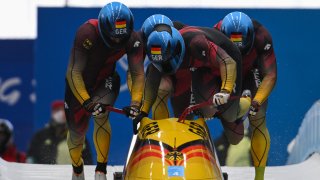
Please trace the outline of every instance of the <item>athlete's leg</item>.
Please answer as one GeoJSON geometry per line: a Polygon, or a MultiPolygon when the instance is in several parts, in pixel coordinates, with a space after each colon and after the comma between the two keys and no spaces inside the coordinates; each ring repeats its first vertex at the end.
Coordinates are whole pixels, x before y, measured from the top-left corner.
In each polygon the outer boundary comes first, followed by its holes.
{"type": "MultiPolygon", "coordinates": [[[[94,130],[93,139],[97,155],[97,162],[96,171],[106,173],[106,167],[108,159],[108,155],[110,144],[111,133],[111,129],[109,119],[109,113],[107,110],[106,112],[98,116],[94,117],[94,130]]],[[[113,105],[119,93],[120,85],[120,78],[118,74],[114,72],[114,75],[107,78],[106,83],[107,84],[102,84],[93,94],[94,100],[103,104],[113,105]],[[108,86],[105,85],[108,84],[108,86]],[[109,85],[112,84],[112,86],[109,85]]]]}
{"type": "Polygon", "coordinates": [[[242,139],[244,135],[244,129],[243,122],[245,119],[249,110],[251,102],[251,98],[249,97],[241,97],[237,105],[236,103],[231,106],[230,107],[230,108],[220,115],[218,116],[221,120],[222,125],[223,125],[226,136],[228,139],[229,143],[234,145],[239,143],[242,139]],[[228,114],[235,114],[236,116],[237,117],[233,117],[228,114]],[[229,119],[227,119],[231,117],[232,118],[236,118],[236,120],[229,119]],[[238,109],[237,111],[236,113],[236,109],[238,109]]]}
{"type": "Polygon", "coordinates": [[[172,81],[170,77],[168,76],[163,76],[163,78],[161,80],[160,85],[157,96],[156,100],[153,105],[152,108],[152,119],[156,119],[154,120],[169,118],[170,116],[170,112],[168,106],[168,100],[169,98],[172,94],[172,81]]]}
{"type": "Polygon", "coordinates": [[[244,118],[248,117],[248,113],[250,108],[251,102],[251,97],[245,96],[244,96],[240,98],[239,105],[239,110],[237,114],[237,119],[242,118],[244,117],[242,116],[246,116],[244,118]]]}
{"type": "MultiPolygon", "coordinates": [[[[152,106],[152,119],[162,119],[169,118],[170,116],[170,112],[168,106],[168,100],[171,95],[172,88],[172,84],[171,80],[169,76],[165,76],[161,79],[160,86],[158,92],[157,97],[154,104],[152,106]]],[[[130,94],[131,94],[132,82],[131,74],[128,71],[127,74],[127,83],[130,94]]]]}
{"type": "Polygon", "coordinates": [[[109,113],[108,112],[95,117],[94,118],[94,132],[93,139],[97,156],[97,164],[96,171],[102,172],[106,173],[106,166],[108,158],[109,149],[110,145],[111,133],[111,129],[109,120],[108,115],[109,117],[109,113]]]}
{"type": "MultiPolygon", "coordinates": [[[[195,103],[198,104],[204,102],[212,101],[212,98],[214,94],[220,91],[221,82],[220,77],[216,76],[213,76],[210,70],[211,69],[199,69],[193,72],[192,73],[192,92],[194,99],[195,103]]],[[[213,118],[213,117],[217,111],[217,108],[212,105],[201,108],[201,109],[198,110],[201,115],[205,118],[213,118]]]]}
{"type": "MultiPolygon", "coordinates": [[[[183,112],[190,104],[190,98],[191,94],[190,91],[186,91],[186,92],[179,95],[180,96],[175,96],[171,97],[171,104],[173,109],[174,117],[180,117],[183,112]]],[[[191,114],[187,116],[186,119],[191,119],[193,115],[191,114]]]]}
{"type": "MultiPolygon", "coordinates": [[[[263,180],[264,178],[264,173],[267,161],[269,151],[270,147],[270,137],[266,124],[266,114],[268,103],[266,100],[261,106],[259,111],[257,112],[256,116],[249,116],[250,126],[252,134],[251,135],[251,154],[253,162],[253,164],[255,168],[255,180],[263,180]]],[[[250,90],[252,94],[252,99],[253,99],[257,91],[259,84],[259,82],[254,78],[256,77],[252,74],[248,75],[243,83],[243,88],[250,89],[250,90]]]]}
{"type": "Polygon", "coordinates": [[[251,154],[255,168],[255,180],[263,180],[264,178],[264,172],[266,165],[268,157],[268,155],[270,147],[270,137],[266,124],[266,120],[267,100],[260,108],[260,109],[254,117],[249,117],[250,123],[250,127],[252,131],[251,144],[251,154]]]}
{"type": "MultiPolygon", "coordinates": [[[[173,76],[171,76],[172,82],[173,91],[171,99],[171,103],[174,115],[174,117],[180,117],[180,116],[183,112],[191,103],[191,74],[188,70],[188,72],[182,73],[177,73],[173,76]]],[[[194,115],[189,115],[188,117],[187,115],[187,119],[191,118],[194,115]]]]}
{"type": "MultiPolygon", "coordinates": [[[[231,97],[227,104],[220,106],[216,109],[213,105],[207,107],[201,108],[201,114],[206,118],[211,118],[215,115],[220,119],[225,131],[225,134],[231,144],[238,144],[243,137],[244,133],[244,129],[242,121],[242,116],[244,116],[249,109],[251,101],[250,97],[244,97],[240,99],[240,86],[236,86],[236,89],[231,93],[231,97]],[[218,109],[218,112],[215,110],[218,109]]],[[[220,91],[221,81],[220,77],[216,76],[212,76],[212,74],[209,69],[196,70],[196,71],[192,73],[192,84],[193,92],[195,99],[196,103],[199,103],[212,100],[214,94],[220,91]]]]}
{"type": "Polygon", "coordinates": [[[83,163],[82,154],[83,146],[85,139],[85,135],[88,128],[89,118],[90,118],[90,114],[83,109],[78,101],[73,95],[68,85],[66,85],[65,102],[65,110],[68,128],[67,142],[71,159],[72,161],[73,171],[77,174],[82,174],[83,170],[83,163]]]}

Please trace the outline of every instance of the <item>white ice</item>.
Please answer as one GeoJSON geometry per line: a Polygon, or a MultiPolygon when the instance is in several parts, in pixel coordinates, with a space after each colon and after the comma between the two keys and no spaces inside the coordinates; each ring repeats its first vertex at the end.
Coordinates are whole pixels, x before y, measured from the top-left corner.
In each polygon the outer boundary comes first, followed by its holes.
{"type": "MultiPolygon", "coordinates": [[[[49,165],[31,164],[9,163],[0,158],[0,180],[66,180],[70,180],[72,170],[71,165],[49,165]]],[[[265,180],[320,180],[320,154],[313,154],[310,158],[303,162],[298,164],[282,166],[271,166],[266,168],[265,176],[265,180]]],[[[227,172],[229,176],[229,180],[254,180],[254,167],[222,167],[223,172],[227,172]]],[[[89,165],[84,167],[86,180],[93,180],[95,167],[93,165],[89,165]]],[[[124,166],[108,166],[108,180],[113,180],[113,172],[121,172],[123,167],[124,166]]]]}

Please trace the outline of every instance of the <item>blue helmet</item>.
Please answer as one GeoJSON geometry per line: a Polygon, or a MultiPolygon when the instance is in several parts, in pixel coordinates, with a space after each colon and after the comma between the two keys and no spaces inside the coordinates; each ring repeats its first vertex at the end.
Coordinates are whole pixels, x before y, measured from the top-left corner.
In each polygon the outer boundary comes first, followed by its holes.
{"type": "Polygon", "coordinates": [[[147,39],[150,34],[153,30],[156,25],[165,24],[169,26],[173,27],[173,23],[167,16],[160,14],[156,14],[152,15],[145,20],[142,26],[141,31],[143,32],[145,40],[146,39],[147,39]]]}
{"type": "Polygon", "coordinates": [[[242,54],[247,54],[251,48],[253,44],[254,40],[254,27],[251,18],[244,13],[236,11],[232,12],[225,16],[223,20],[222,21],[221,27],[221,31],[235,43],[239,48],[242,54]]]}
{"type": "Polygon", "coordinates": [[[134,20],[133,15],[130,9],[125,5],[119,2],[111,2],[104,6],[100,11],[98,18],[98,26],[99,32],[104,42],[108,47],[115,48],[121,48],[127,41],[130,37],[132,30],[133,32],[134,20]]]}
{"type": "Polygon", "coordinates": [[[149,36],[147,40],[147,54],[149,59],[153,64],[159,71],[167,74],[171,74],[176,72],[180,65],[183,60],[185,52],[185,46],[183,38],[178,30],[173,27],[163,26],[164,27],[158,26],[161,28],[156,28],[149,36]]]}

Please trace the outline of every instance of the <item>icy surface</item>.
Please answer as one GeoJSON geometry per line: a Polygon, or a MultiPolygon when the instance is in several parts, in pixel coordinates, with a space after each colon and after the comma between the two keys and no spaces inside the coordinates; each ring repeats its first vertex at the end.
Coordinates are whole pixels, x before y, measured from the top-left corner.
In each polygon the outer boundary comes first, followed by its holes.
{"type": "MultiPolygon", "coordinates": [[[[71,180],[71,176],[72,170],[71,165],[48,165],[30,164],[10,163],[0,159],[0,180],[65,180],[71,180]]],[[[305,161],[299,164],[290,165],[282,166],[275,166],[267,167],[265,176],[265,180],[320,180],[320,154],[315,154],[305,161]]],[[[254,180],[254,167],[222,167],[223,172],[227,172],[229,176],[229,180],[254,180]]],[[[108,180],[113,180],[113,172],[121,172],[123,167],[121,166],[108,166],[108,180]]],[[[93,180],[95,166],[85,166],[85,174],[86,180],[93,180]]]]}
{"type": "MultiPolygon", "coordinates": [[[[314,155],[302,163],[283,166],[271,166],[266,168],[265,175],[265,180],[319,180],[320,178],[320,154],[314,154],[314,155]]],[[[253,180],[254,178],[254,169],[253,167],[249,168],[235,167],[222,167],[222,171],[228,173],[228,176],[230,180],[253,180]]]]}

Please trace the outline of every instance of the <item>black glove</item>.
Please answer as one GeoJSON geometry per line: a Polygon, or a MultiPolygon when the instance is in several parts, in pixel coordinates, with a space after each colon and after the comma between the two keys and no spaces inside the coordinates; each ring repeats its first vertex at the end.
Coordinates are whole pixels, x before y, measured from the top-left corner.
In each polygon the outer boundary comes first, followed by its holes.
{"type": "Polygon", "coordinates": [[[250,108],[249,113],[251,116],[255,116],[258,111],[259,111],[260,107],[259,103],[256,101],[252,101],[250,108]]]}
{"type": "Polygon", "coordinates": [[[127,106],[122,109],[125,113],[127,117],[131,118],[129,119],[134,119],[139,113],[140,111],[138,106],[133,105],[131,106],[127,106]]]}
{"type": "Polygon", "coordinates": [[[83,106],[86,111],[92,113],[93,116],[97,116],[105,112],[106,111],[105,106],[107,106],[97,102],[95,102],[90,99],[89,99],[85,101],[84,100],[83,106]]]}
{"type": "Polygon", "coordinates": [[[138,129],[137,127],[140,122],[144,117],[148,117],[148,114],[142,111],[133,119],[133,133],[136,134],[138,133],[138,129]]]}

